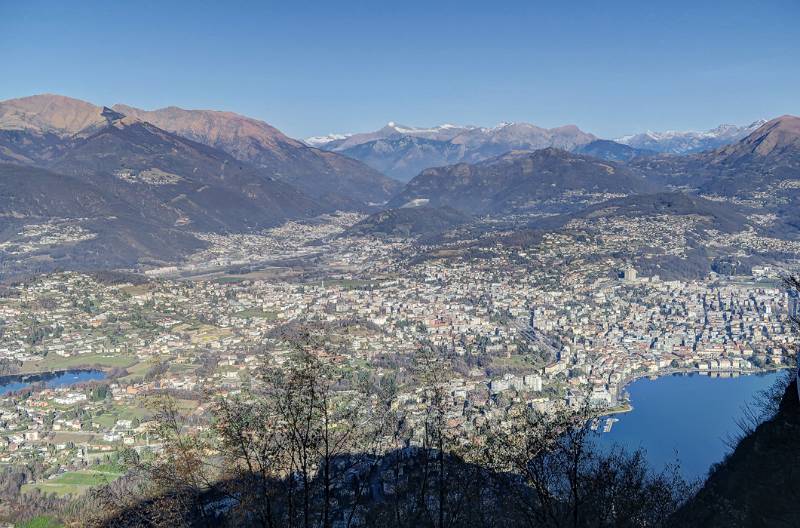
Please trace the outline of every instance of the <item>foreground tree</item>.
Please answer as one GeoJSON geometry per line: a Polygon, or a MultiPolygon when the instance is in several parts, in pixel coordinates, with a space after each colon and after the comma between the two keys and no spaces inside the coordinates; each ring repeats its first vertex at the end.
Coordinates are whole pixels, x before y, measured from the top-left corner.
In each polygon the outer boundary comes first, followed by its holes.
{"type": "Polygon", "coordinates": [[[394,381],[355,376],[333,366],[334,351],[323,335],[295,332],[287,362],[264,369],[240,395],[213,400],[211,428],[185,426],[173,402],[165,401],[153,431],[161,448],[152,459],[133,457],[139,479],[126,488],[120,482],[104,490],[106,503],[113,505],[102,524],[136,526],[240,526],[322,528],[361,526],[451,528],[628,526],[633,527],[664,527],[666,518],[684,498],[687,488],[674,473],[652,474],[640,453],[598,452],[586,423],[591,409],[559,406],[545,411],[499,399],[492,404],[499,411],[479,418],[485,426],[476,430],[451,390],[452,371],[445,351],[429,346],[421,347],[414,362],[413,385],[406,387],[405,398],[416,399],[416,405],[398,405],[394,381]],[[138,504],[133,504],[122,490],[132,491],[139,484],[138,504]]]}
{"type": "Polygon", "coordinates": [[[561,528],[570,527],[667,526],[669,516],[690,495],[691,487],[680,477],[676,466],[666,468],[660,474],[651,471],[642,452],[629,453],[619,448],[604,449],[598,446],[588,423],[595,411],[587,404],[575,409],[560,404],[545,412],[532,407],[521,409],[506,427],[494,424],[485,431],[488,439],[485,451],[485,463],[497,472],[509,472],[518,476],[526,485],[512,488],[517,495],[513,503],[518,510],[520,526],[561,528]]]}

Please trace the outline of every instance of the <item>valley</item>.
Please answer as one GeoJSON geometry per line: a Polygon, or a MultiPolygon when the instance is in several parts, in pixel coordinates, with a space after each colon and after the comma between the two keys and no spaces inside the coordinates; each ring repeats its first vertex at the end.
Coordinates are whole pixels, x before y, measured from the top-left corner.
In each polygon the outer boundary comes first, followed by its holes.
{"type": "MultiPolygon", "coordinates": [[[[20,489],[21,495],[68,501],[128,480],[124,457],[158,458],[165,441],[157,436],[162,402],[171,401],[187,421],[180,434],[203,439],[219,402],[271,390],[264,373],[293,364],[302,340],[322,342],[319,354],[337,378],[335,398],[345,398],[363,384],[393,388],[392,409],[402,417],[403,445],[421,450],[427,446],[427,374],[419,370],[420,355],[433,349],[442,375],[440,407],[453,450],[491,442],[493,431],[514,428],[521,408],[549,417],[586,404],[591,417],[630,411],[627,388],[633,380],[688,372],[713,378],[794,368],[798,343],[791,319],[800,313],[800,300],[782,281],[800,268],[800,231],[794,213],[800,190],[798,117],[781,116],[720,149],[678,156],[604,140],[570,127],[543,129],[517,126],[502,132],[513,147],[480,128],[410,129],[392,125],[393,132],[342,137],[322,151],[286,137],[265,123],[229,113],[168,108],[149,112],[118,104],[110,108],[46,96],[0,103],[0,133],[4,163],[0,165],[0,273],[0,369],[9,376],[77,370],[99,374],[70,384],[14,383],[0,398],[0,462],[14,468],[38,460],[37,472],[20,489]],[[420,147],[447,140],[460,154],[406,165],[420,171],[404,185],[345,155],[396,139],[420,147]]],[[[397,445],[397,430],[375,437],[381,445],[397,445]]],[[[393,150],[372,150],[386,155],[380,163],[392,167],[393,150]]]]}

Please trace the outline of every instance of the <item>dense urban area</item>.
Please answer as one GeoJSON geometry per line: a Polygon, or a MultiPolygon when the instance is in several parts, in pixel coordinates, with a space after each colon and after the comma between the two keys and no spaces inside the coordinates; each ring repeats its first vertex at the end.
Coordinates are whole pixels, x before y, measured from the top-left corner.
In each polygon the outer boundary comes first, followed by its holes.
{"type": "MultiPolygon", "coordinates": [[[[629,410],[625,387],[635,378],[690,371],[712,376],[730,376],[793,365],[797,341],[789,319],[798,312],[798,298],[781,281],[791,267],[754,266],[747,275],[713,273],[701,278],[671,279],[639,275],[629,256],[652,245],[681,256],[692,217],[635,218],[602,225],[602,237],[578,221],[565,230],[545,234],[523,250],[496,233],[424,243],[405,237],[348,236],[348,229],[364,215],[343,212],[247,235],[206,235],[209,246],[177,266],[148,269],[144,274],[60,272],[25,279],[4,288],[0,300],[0,357],[5,375],[24,376],[29,385],[2,395],[0,463],[40,463],[37,480],[24,485],[27,492],[74,494],[115,479],[125,471],[118,463],[119,452],[131,448],[143,454],[160,448],[151,433],[154,404],[165,394],[175,399],[197,432],[208,428],[209,404],[215,397],[236,395],[262,382],[258,369],[284,364],[292,350],[285,337],[300,328],[320,327],[337,347],[328,360],[350,379],[399,374],[397,404],[410,419],[410,442],[421,444],[423,394],[411,367],[415,353],[424,343],[451,357],[453,375],[447,380],[447,419],[467,436],[488,420],[502,421],[512,402],[523,402],[544,412],[558,404],[578,406],[588,398],[599,414],[629,410]],[[48,385],[50,372],[89,376],[81,384],[48,385]]],[[[774,251],[799,251],[782,240],[750,239],[744,233],[735,242],[747,249],[758,243],[774,251]]],[[[66,229],[53,237],[81,236],[66,229]]]]}

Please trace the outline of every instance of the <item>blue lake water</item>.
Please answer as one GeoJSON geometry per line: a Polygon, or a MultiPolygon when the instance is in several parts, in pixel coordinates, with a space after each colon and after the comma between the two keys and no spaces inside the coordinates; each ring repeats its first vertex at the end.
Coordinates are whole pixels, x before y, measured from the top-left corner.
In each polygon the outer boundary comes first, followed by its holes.
{"type": "Polygon", "coordinates": [[[97,370],[72,370],[59,372],[28,375],[20,375],[4,376],[0,377],[0,395],[5,395],[28,387],[35,383],[43,383],[50,388],[56,388],[90,381],[101,380],[105,378],[105,373],[97,370]]]}
{"type": "Polygon", "coordinates": [[[741,432],[735,421],[743,415],[744,405],[751,403],[758,392],[768,388],[783,374],[778,372],[727,378],[714,378],[698,374],[665,376],[654,380],[641,378],[627,387],[634,411],[614,416],[620,420],[614,424],[611,432],[600,434],[602,444],[617,443],[631,450],[643,447],[652,466],[658,470],[677,460],[684,476],[691,479],[705,477],[711,465],[722,460],[730,450],[725,440],[741,432]]]}

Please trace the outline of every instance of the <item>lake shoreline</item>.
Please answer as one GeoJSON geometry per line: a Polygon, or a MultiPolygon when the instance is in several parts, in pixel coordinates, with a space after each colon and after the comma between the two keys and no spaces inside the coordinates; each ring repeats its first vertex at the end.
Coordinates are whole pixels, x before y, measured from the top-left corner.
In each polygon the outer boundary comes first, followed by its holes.
{"type": "Polygon", "coordinates": [[[84,368],[76,368],[32,374],[17,374],[0,376],[0,397],[6,397],[21,391],[29,390],[38,385],[42,384],[44,388],[54,388],[78,385],[85,383],[101,381],[107,378],[107,373],[100,369],[84,368]]]}
{"type": "MultiPolygon", "coordinates": [[[[0,385],[2,385],[8,381],[12,381],[16,379],[21,379],[28,382],[28,378],[34,377],[51,376],[53,377],[65,374],[84,372],[101,372],[106,373],[106,369],[87,366],[85,367],[79,367],[49,371],[23,372],[12,374],[6,374],[0,375],[0,385]]],[[[40,380],[31,380],[35,382],[40,380]]]]}
{"type": "MultiPolygon", "coordinates": [[[[620,387],[620,392],[626,392],[629,386],[638,381],[646,378],[654,381],[660,378],[672,377],[677,375],[684,376],[690,376],[698,374],[704,377],[723,379],[731,379],[742,376],[747,376],[763,374],[777,373],[783,370],[793,370],[795,367],[787,365],[773,368],[749,369],[703,370],[697,369],[677,369],[666,371],[660,371],[656,373],[649,373],[633,376],[627,379],[620,387]],[[712,376],[712,374],[737,374],[737,376],[712,376]]],[[[605,413],[607,415],[628,413],[634,410],[634,406],[629,398],[622,403],[628,407],[624,409],[614,408],[605,413]]]]}
{"type": "Polygon", "coordinates": [[[598,435],[598,441],[607,446],[617,445],[631,451],[643,448],[652,467],[661,468],[677,462],[683,475],[690,479],[703,477],[711,466],[723,459],[730,448],[730,439],[735,438],[739,430],[739,420],[743,418],[759,393],[767,390],[781,379],[783,368],[746,370],[738,373],[744,375],[722,377],[708,376],[706,372],[682,371],[660,376],[638,376],[626,386],[629,400],[636,406],[605,412],[600,418],[618,416],[610,431],[598,435]]]}

